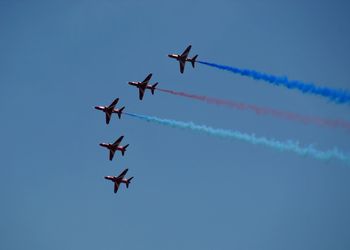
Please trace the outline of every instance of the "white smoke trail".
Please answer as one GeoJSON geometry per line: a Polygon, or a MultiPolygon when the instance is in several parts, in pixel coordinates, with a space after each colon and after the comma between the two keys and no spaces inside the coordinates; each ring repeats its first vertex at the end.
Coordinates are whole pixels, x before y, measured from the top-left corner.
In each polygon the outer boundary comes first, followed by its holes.
{"type": "Polygon", "coordinates": [[[310,156],[316,159],[320,160],[324,160],[337,159],[350,164],[350,157],[337,149],[337,148],[331,149],[333,150],[322,151],[315,148],[311,145],[304,147],[300,146],[298,142],[292,141],[282,142],[274,139],[270,139],[263,137],[257,137],[253,134],[248,134],[237,131],[221,129],[214,128],[204,125],[198,125],[192,122],[186,122],[159,118],[152,116],[141,115],[128,113],[123,113],[125,114],[139,119],[164,125],[177,128],[187,129],[219,137],[228,138],[244,141],[253,144],[257,144],[265,146],[282,151],[288,151],[293,152],[301,156],[310,156]]]}

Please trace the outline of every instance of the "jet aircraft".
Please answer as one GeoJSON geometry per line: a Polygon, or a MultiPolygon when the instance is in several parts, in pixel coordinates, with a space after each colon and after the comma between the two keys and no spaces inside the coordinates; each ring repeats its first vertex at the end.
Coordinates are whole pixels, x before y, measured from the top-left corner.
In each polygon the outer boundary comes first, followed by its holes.
{"type": "Polygon", "coordinates": [[[105,114],[106,124],[109,124],[112,114],[113,113],[117,113],[120,120],[122,112],[125,108],[125,106],[119,109],[115,109],[115,107],[119,100],[119,98],[117,98],[108,106],[95,106],[95,109],[103,111],[105,114]]]}
{"type": "Polygon", "coordinates": [[[126,148],[130,145],[128,144],[124,146],[119,146],[124,137],[125,136],[120,136],[113,144],[107,143],[100,143],[99,145],[108,149],[109,151],[109,160],[112,161],[114,155],[117,150],[122,152],[122,156],[124,156],[126,149],[126,148]]]}
{"type": "Polygon", "coordinates": [[[151,73],[141,82],[130,82],[127,84],[134,86],[136,86],[139,90],[139,99],[142,100],[146,89],[150,89],[153,96],[157,85],[158,85],[158,82],[152,85],[149,85],[148,83],[150,80],[152,76],[152,73],[151,73]]]}
{"type": "Polygon", "coordinates": [[[119,187],[121,183],[125,183],[125,184],[128,189],[130,182],[134,177],[127,178],[129,179],[124,178],[126,174],[128,171],[128,169],[126,169],[118,176],[105,176],[104,178],[113,182],[114,182],[114,193],[117,193],[119,187]]]}
{"type": "Polygon", "coordinates": [[[175,54],[169,54],[168,57],[176,59],[178,62],[179,60],[180,68],[180,72],[183,73],[184,73],[185,63],[190,61],[194,69],[195,65],[195,62],[198,56],[199,55],[197,55],[192,58],[188,58],[188,55],[191,49],[191,45],[189,45],[184,51],[181,55],[175,54]]]}

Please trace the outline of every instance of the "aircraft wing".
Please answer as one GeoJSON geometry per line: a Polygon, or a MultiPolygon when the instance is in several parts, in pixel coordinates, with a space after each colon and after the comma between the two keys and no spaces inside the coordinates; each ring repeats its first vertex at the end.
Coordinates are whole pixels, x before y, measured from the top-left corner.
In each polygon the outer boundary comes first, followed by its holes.
{"type": "Polygon", "coordinates": [[[110,152],[109,157],[110,161],[112,161],[113,157],[115,153],[116,152],[112,150],[108,151],[110,152]]]}
{"type": "Polygon", "coordinates": [[[189,45],[184,51],[181,55],[181,57],[186,57],[187,58],[189,53],[191,49],[191,45],[189,45]]]}
{"type": "Polygon", "coordinates": [[[145,80],[141,82],[145,85],[147,85],[152,76],[152,73],[151,73],[144,79],[145,80]]]}
{"type": "Polygon", "coordinates": [[[105,116],[106,124],[109,124],[111,117],[111,113],[107,112],[105,112],[105,116]]]}
{"type": "Polygon", "coordinates": [[[117,193],[119,187],[119,183],[117,182],[115,182],[114,185],[114,193],[117,193]]]}
{"type": "Polygon", "coordinates": [[[185,61],[179,61],[180,67],[180,72],[183,73],[184,71],[185,65],[185,61]]]}
{"type": "Polygon", "coordinates": [[[139,90],[139,99],[142,100],[144,95],[145,89],[145,88],[140,87],[139,90]]]}
{"type": "Polygon", "coordinates": [[[119,100],[119,98],[116,98],[109,106],[108,108],[110,109],[114,109],[114,108],[118,102],[119,100]]]}
{"type": "Polygon", "coordinates": [[[126,169],[116,178],[119,179],[123,179],[126,174],[128,171],[128,169],[126,169]]]}
{"type": "Polygon", "coordinates": [[[123,140],[124,136],[120,136],[113,144],[114,148],[115,147],[119,146],[120,142],[123,140]]]}

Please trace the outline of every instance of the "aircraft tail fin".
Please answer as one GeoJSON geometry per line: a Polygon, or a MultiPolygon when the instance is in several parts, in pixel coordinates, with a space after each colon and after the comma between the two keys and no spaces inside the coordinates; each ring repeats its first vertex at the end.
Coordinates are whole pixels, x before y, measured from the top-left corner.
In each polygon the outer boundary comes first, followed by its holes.
{"type": "Polygon", "coordinates": [[[128,144],[124,146],[121,152],[123,157],[125,154],[126,148],[130,145],[128,144]]]}
{"type": "Polygon", "coordinates": [[[194,56],[191,60],[192,67],[195,68],[195,63],[198,56],[197,54],[196,56],[194,56]]]}
{"type": "Polygon", "coordinates": [[[155,91],[157,84],[158,86],[158,82],[156,82],[153,86],[152,84],[151,91],[151,92],[153,96],[155,91]]]}
{"type": "Polygon", "coordinates": [[[123,106],[123,107],[119,109],[118,114],[119,120],[121,117],[121,115],[123,111],[125,108],[125,106],[123,106]]]}
{"type": "Polygon", "coordinates": [[[127,189],[128,188],[131,181],[134,177],[129,177],[131,178],[127,179],[126,184],[127,189]]]}

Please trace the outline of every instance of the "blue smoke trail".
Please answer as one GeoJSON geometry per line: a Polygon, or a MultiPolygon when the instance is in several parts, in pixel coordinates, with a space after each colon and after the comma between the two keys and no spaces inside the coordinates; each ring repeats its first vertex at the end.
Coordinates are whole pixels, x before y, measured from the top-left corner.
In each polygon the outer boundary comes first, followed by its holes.
{"type": "Polygon", "coordinates": [[[334,89],[326,87],[321,87],[317,86],[312,83],[305,83],[301,81],[294,80],[290,80],[284,76],[276,76],[247,69],[241,69],[234,67],[222,65],[201,61],[195,61],[201,64],[224,70],[237,74],[250,77],[256,80],[263,80],[267,82],[277,86],[281,85],[290,89],[297,89],[304,93],[309,93],[325,97],[337,103],[350,103],[350,92],[345,90],[334,89]]]}
{"type": "Polygon", "coordinates": [[[219,137],[235,139],[247,142],[253,144],[258,144],[266,146],[275,149],[283,151],[290,151],[302,156],[306,156],[307,155],[320,160],[324,160],[337,159],[345,162],[350,164],[350,157],[342,152],[335,148],[333,150],[323,151],[316,149],[311,145],[304,147],[299,146],[298,142],[289,141],[285,142],[281,142],[274,139],[268,139],[264,137],[257,137],[253,134],[248,134],[230,130],[212,128],[204,125],[198,125],[192,122],[187,122],[158,118],[153,116],[139,115],[140,114],[123,113],[126,115],[150,122],[154,122],[159,124],[177,128],[186,129],[203,133],[210,135],[219,137]]]}

